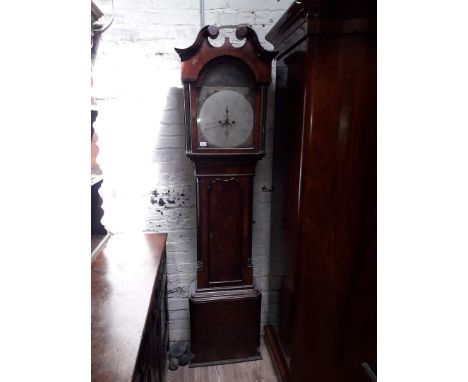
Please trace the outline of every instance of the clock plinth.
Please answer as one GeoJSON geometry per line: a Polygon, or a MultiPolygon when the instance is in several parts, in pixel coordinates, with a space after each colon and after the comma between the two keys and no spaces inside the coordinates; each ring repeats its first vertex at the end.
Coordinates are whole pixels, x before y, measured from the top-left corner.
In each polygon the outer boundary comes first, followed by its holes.
{"type": "Polygon", "coordinates": [[[197,279],[190,287],[190,313],[192,366],[244,361],[259,359],[261,300],[261,292],[254,286],[252,259],[252,215],[253,181],[257,161],[264,156],[265,113],[267,88],[271,80],[271,61],[277,53],[267,51],[262,48],[254,31],[249,27],[241,26],[236,29],[237,37],[246,39],[245,45],[235,48],[227,40],[222,47],[213,47],[207,38],[216,38],[219,32],[218,27],[208,26],[201,29],[193,45],[185,49],[176,49],[182,61],[182,79],[184,86],[184,95],[187,155],[194,163],[197,188],[197,279]]]}
{"type": "Polygon", "coordinates": [[[190,363],[191,367],[205,366],[215,364],[257,360],[262,358],[258,350],[260,345],[259,331],[260,327],[261,293],[253,286],[240,286],[236,288],[224,288],[220,287],[203,289],[196,288],[196,282],[193,282],[190,289],[189,303],[190,309],[191,341],[191,352],[194,356],[190,363]]]}

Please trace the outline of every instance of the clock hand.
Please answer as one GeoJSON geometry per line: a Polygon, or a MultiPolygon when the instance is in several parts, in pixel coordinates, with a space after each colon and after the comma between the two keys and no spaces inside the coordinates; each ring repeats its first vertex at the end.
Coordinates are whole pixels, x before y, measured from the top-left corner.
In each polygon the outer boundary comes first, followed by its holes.
{"type": "Polygon", "coordinates": [[[229,110],[227,104],[226,106],[226,116],[224,122],[221,124],[224,125],[225,127],[229,126],[232,126],[232,124],[229,119],[229,110]]]}
{"type": "Polygon", "coordinates": [[[229,118],[229,110],[227,104],[226,107],[226,116],[225,120],[222,124],[225,128],[226,129],[225,132],[226,138],[229,138],[230,128],[232,128],[235,123],[235,121],[230,121],[229,118]]]}
{"type": "Polygon", "coordinates": [[[213,122],[204,124],[204,125],[206,129],[210,129],[218,127],[220,127],[221,124],[222,126],[222,121],[217,121],[219,122],[213,122]]]}

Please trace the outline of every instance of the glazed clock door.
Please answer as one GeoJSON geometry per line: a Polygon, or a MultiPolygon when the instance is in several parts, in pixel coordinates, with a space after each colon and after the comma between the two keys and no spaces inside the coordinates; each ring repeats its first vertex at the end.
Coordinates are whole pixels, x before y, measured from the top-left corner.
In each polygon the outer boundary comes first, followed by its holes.
{"type": "Polygon", "coordinates": [[[250,205],[251,177],[210,177],[201,177],[199,183],[200,209],[199,214],[202,236],[200,245],[203,271],[199,273],[199,287],[207,287],[251,284],[251,277],[248,271],[251,244],[250,229],[251,203],[250,205]]]}
{"type": "Polygon", "coordinates": [[[242,62],[234,59],[225,59],[220,62],[213,64],[207,69],[197,93],[198,112],[197,117],[197,145],[199,149],[254,149],[254,137],[256,91],[251,73],[242,62]]]}

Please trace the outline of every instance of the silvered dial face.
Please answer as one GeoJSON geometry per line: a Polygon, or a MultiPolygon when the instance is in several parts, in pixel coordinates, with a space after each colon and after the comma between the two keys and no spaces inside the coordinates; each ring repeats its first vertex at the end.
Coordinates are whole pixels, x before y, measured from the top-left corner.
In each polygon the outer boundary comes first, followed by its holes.
{"type": "Polygon", "coordinates": [[[228,148],[251,147],[252,143],[252,133],[254,121],[254,114],[253,109],[249,101],[239,92],[232,90],[219,90],[208,96],[201,106],[198,117],[199,137],[199,147],[228,148]]]}

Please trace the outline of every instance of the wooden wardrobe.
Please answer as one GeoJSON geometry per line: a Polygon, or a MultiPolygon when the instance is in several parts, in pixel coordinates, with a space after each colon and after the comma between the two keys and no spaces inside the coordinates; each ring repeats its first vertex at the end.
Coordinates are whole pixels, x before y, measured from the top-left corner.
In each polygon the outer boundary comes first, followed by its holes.
{"type": "Polygon", "coordinates": [[[273,170],[271,264],[271,274],[280,280],[269,293],[278,297],[278,316],[264,330],[276,364],[284,381],[346,382],[375,380],[376,368],[376,180],[376,1],[308,1],[294,2],[266,37],[279,52],[276,73],[276,107],[273,170]]]}

